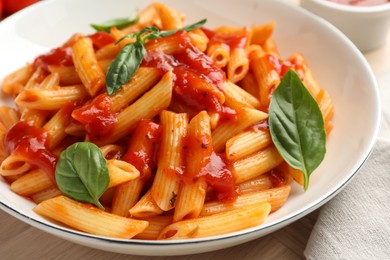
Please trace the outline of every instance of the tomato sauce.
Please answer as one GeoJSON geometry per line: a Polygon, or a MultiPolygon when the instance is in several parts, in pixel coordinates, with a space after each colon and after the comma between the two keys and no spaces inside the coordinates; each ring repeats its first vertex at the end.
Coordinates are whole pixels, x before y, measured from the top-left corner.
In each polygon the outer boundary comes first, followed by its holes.
{"type": "Polygon", "coordinates": [[[217,67],[209,57],[192,45],[188,37],[187,33],[183,31],[179,31],[174,35],[154,40],[147,44],[154,44],[159,41],[176,41],[180,45],[179,49],[175,54],[169,55],[163,53],[159,51],[149,51],[142,62],[142,66],[158,68],[164,72],[172,71],[174,75],[174,97],[181,101],[191,108],[199,110],[205,110],[213,112],[222,112],[223,95],[221,91],[225,80],[225,74],[221,69],[217,67]]]}
{"type": "Polygon", "coordinates": [[[240,48],[244,48],[247,46],[250,32],[250,29],[247,27],[243,27],[240,31],[232,33],[219,33],[208,29],[202,28],[203,32],[208,36],[209,40],[209,45],[216,44],[226,44],[231,49],[240,48]]]}
{"type": "Polygon", "coordinates": [[[23,158],[23,160],[32,165],[41,168],[50,178],[54,184],[56,183],[54,175],[55,167],[58,159],[52,152],[49,148],[48,138],[49,138],[47,131],[41,128],[36,127],[27,123],[28,122],[20,121],[9,129],[4,139],[4,147],[7,153],[17,155],[23,158]]]}
{"type": "Polygon", "coordinates": [[[214,152],[210,155],[209,162],[202,169],[197,176],[199,178],[204,178],[209,186],[213,188],[214,193],[213,195],[214,199],[224,202],[230,202],[236,200],[238,194],[231,168],[230,164],[223,154],[218,154],[214,152]]]}
{"type": "Polygon", "coordinates": [[[92,41],[95,49],[99,49],[107,45],[115,42],[114,37],[113,39],[112,35],[107,32],[97,32],[88,36],[92,41]]]}
{"type": "Polygon", "coordinates": [[[74,119],[85,125],[85,127],[87,134],[89,140],[96,140],[101,139],[105,137],[110,136],[114,129],[117,119],[115,114],[112,109],[111,103],[111,99],[105,94],[101,94],[95,98],[88,104],[84,106],[73,111],[72,116],[74,119]]]}
{"type": "Polygon", "coordinates": [[[63,66],[71,66],[73,65],[72,52],[72,47],[68,46],[64,46],[57,48],[53,49],[47,53],[39,56],[34,60],[33,65],[34,69],[41,68],[45,71],[49,72],[48,68],[50,65],[63,66]]]}
{"type": "Polygon", "coordinates": [[[152,120],[144,119],[138,123],[136,128],[133,133],[128,145],[128,150],[126,154],[121,159],[135,166],[139,170],[142,180],[147,180],[151,178],[151,174],[156,166],[157,160],[157,149],[159,145],[161,138],[161,129],[160,125],[151,121],[152,120]]]}

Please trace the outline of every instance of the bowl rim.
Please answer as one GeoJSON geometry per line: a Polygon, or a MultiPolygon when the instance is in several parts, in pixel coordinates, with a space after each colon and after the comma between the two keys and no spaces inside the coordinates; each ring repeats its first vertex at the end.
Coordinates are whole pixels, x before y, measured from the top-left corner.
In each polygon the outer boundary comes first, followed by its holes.
{"type": "Polygon", "coordinates": [[[385,13],[390,11],[390,2],[385,3],[371,6],[357,6],[345,4],[337,3],[331,1],[325,0],[301,0],[301,4],[304,2],[311,2],[319,6],[326,8],[330,10],[334,10],[344,12],[362,14],[376,14],[385,13]]]}

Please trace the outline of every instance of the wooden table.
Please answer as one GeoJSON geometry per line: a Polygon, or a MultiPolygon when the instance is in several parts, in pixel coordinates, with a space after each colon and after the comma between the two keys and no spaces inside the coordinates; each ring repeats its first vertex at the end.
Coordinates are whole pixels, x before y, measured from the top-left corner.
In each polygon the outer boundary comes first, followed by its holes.
{"type": "MultiPolygon", "coordinates": [[[[91,259],[95,260],[106,259],[116,259],[147,260],[156,259],[156,257],[136,256],[130,256],[107,252],[89,248],[72,243],[45,233],[22,222],[0,210],[0,259],[6,260],[10,259],[14,260],[25,259],[33,260],[40,259],[91,259]]],[[[225,259],[223,260],[236,259],[244,260],[251,259],[276,259],[280,260],[287,259],[291,260],[298,259],[304,259],[303,253],[313,227],[317,218],[320,209],[278,231],[271,234],[248,243],[230,248],[212,252],[188,256],[164,257],[157,258],[162,260],[177,259],[183,259],[188,260],[195,259],[212,260],[225,259]]],[[[390,71],[390,63],[389,59],[384,57],[390,57],[390,36],[386,45],[374,51],[365,54],[365,56],[372,67],[376,75],[381,75],[385,70],[390,71]]],[[[289,0],[296,3],[296,0],[289,0]]]]}

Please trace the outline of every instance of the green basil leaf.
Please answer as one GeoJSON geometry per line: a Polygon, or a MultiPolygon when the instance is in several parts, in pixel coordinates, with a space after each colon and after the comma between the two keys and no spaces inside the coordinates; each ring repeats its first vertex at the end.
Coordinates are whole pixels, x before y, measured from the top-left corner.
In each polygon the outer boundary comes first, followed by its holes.
{"type": "Polygon", "coordinates": [[[64,194],[80,202],[85,202],[93,204],[102,209],[104,209],[99,200],[100,196],[105,192],[108,187],[110,181],[106,159],[104,157],[100,149],[95,144],[87,142],[79,142],[70,146],[64,151],[61,154],[56,166],[55,176],[58,187],[64,194]]]}
{"type": "Polygon", "coordinates": [[[324,121],[319,107],[317,103],[303,84],[298,76],[293,70],[289,70],[283,78],[280,84],[273,93],[269,109],[269,124],[271,136],[274,143],[279,152],[286,162],[294,168],[301,170],[304,174],[304,189],[307,190],[310,175],[318,166],[324,158],[326,150],[326,136],[324,128],[324,121]]]}
{"type": "Polygon", "coordinates": [[[165,31],[161,31],[159,37],[164,37],[169,36],[176,33],[177,32],[181,30],[187,31],[188,32],[199,28],[203,26],[207,21],[207,19],[204,19],[196,23],[189,25],[183,27],[175,30],[165,31]]]}
{"type": "Polygon", "coordinates": [[[142,42],[136,40],[136,42],[125,45],[114,60],[110,65],[108,69],[106,79],[106,83],[107,92],[110,96],[121,88],[121,86],[129,81],[138,69],[146,53],[145,47],[142,42]]]}
{"type": "Polygon", "coordinates": [[[112,27],[116,27],[118,29],[122,29],[135,23],[138,21],[138,15],[136,14],[129,18],[119,18],[108,21],[101,24],[91,24],[91,28],[92,27],[97,31],[103,31],[110,32],[110,30],[112,27]]]}
{"type": "Polygon", "coordinates": [[[207,19],[205,19],[198,22],[176,30],[166,31],[159,31],[158,27],[151,26],[143,28],[140,32],[133,34],[125,35],[115,43],[118,43],[126,38],[136,38],[136,42],[128,44],[124,47],[122,49],[109,67],[106,76],[106,86],[107,92],[110,96],[120,89],[122,85],[128,82],[133,76],[139,67],[146,53],[146,50],[144,46],[145,41],[171,35],[181,30],[189,31],[194,30],[202,26],[206,23],[207,19]]]}

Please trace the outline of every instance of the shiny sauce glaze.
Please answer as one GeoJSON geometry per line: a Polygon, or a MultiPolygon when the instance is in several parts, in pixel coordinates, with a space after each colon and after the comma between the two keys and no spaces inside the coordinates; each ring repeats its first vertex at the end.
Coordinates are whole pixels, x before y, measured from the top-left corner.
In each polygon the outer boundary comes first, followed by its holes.
{"type": "Polygon", "coordinates": [[[224,97],[222,92],[225,79],[225,73],[218,67],[217,67],[209,57],[191,44],[189,37],[185,31],[180,31],[173,35],[151,41],[145,46],[156,44],[163,41],[176,42],[179,47],[178,51],[171,55],[165,54],[157,50],[148,51],[141,65],[147,67],[153,67],[162,70],[162,72],[172,71],[174,76],[173,79],[173,94],[175,98],[191,108],[198,110],[205,110],[214,113],[219,113],[222,120],[227,119],[227,120],[234,119],[237,112],[223,105],[224,97]]]}
{"type": "Polygon", "coordinates": [[[111,135],[115,127],[117,120],[116,114],[112,111],[112,100],[105,94],[101,94],[95,98],[88,104],[84,106],[73,111],[72,116],[73,118],[84,125],[89,140],[97,140],[111,135]]]}
{"type": "Polygon", "coordinates": [[[133,165],[140,172],[140,176],[141,180],[146,181],[151,179],[151,175],[156,166],[157,162],[157,148],[159,147],[159,143],[161,139],[161,129],[160,125],[152,121],[147,119],[143,119],[138,123],[128,144],[128,151],[121,159],[133,165]]]}
{"type": "Polygon", "coordinates": [[[228,46],[231,50],[237,48],[244,48],[247,46],[249,38],[250,33],[250,29],[248,27],[244,27],[238,31],[233,34],[225,33],[219,33],[212,30],[210,30],[206,28],[202,28],[203,32],[206,34],[209,39],[209,45],[216,44],[224,44],[228,46]]]}
{"type": "Polygon", "coordinates": [[[55,185],[55,180],[54,173],[57,160],[58,159],[49,148],[49,137],[47,131],[29,124],[23,121],[19,121],[9,129],[4,139],[4,147],[7,153],[19,156],[26,162],[34,166],[42,169],[50,178],[55,185]]]}
{"type": "Polygon", "coordinates": [[[201,169],[195,172],[190,172],[188,168],[184,170],[181,179],[184,182],[189,182],[202,178],[206,181],[207,185],[213,189],[212,194],[210,194],[208,199],[226,202],[234,201],[238,195],[232,171],[231,163],[227,159],[224,154],[218,154],[213,151],[211,136],[199,135],[189,135],[184,139],[185,149],[186,165],[193,163],[191,160],[193,153],[195,153],[201,149],[204,157],[202,161],[198,162],[200,166],[193,169],[201,169]]]}
{"type": "MultiPolygon", "coordinates": [[[[49,52],[41,55],[36,58],[33,63],[33,69],[41,68],[49,74],[49,66],[53,65],[56,66],[63,66],[67,67],[69,66],[73,66],[72,51],[72,44],[64,44],[63,46],[50,50],[49,52]]],[[[110,34],[106,32],[97,32],[88,36],[92,40],[95,50],[99,49],[104,46],[114,42],[114,40],[110,34]]]]}

